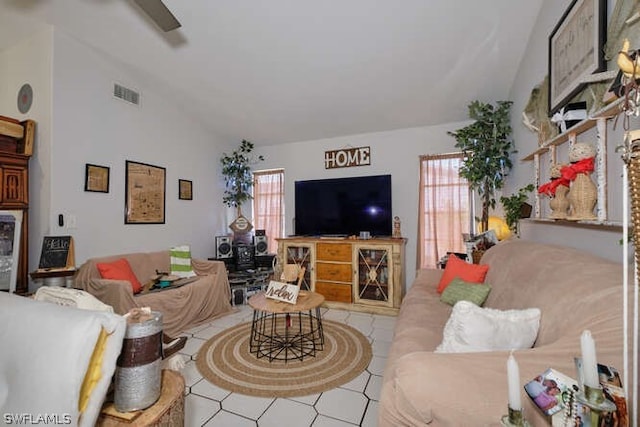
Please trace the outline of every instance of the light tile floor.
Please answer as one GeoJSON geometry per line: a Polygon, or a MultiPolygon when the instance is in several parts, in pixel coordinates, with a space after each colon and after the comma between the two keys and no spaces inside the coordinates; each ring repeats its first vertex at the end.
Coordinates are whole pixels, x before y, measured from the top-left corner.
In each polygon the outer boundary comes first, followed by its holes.
{"type": "Polygon", "coordinates": [[[367,369],[355,379],[337,388],[319,394],[289,398],[261,398],[232,393],[216,386],[201,377],[195,365],[198,350],[205,341],[228,327],[251,320],[252,309],[247,305],[237,307],[238,311],[212,322],[187,331],[188,340],[182,352],[189,360],[182,372],[186,382],[185,399],[185,426],[190,427],[257,427],[351,427],[356,426],[377,427],[377,414],[383,370],[395,327],[395,317],[360,313],[323,308],[323,318],[347,324],[357,329],[370,339],[372,345],[373,357],[367,369]]]}

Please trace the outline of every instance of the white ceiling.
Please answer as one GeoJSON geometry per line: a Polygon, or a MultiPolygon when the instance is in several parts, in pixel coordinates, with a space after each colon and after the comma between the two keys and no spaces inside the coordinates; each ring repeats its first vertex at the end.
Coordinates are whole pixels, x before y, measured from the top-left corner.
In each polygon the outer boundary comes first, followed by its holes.
{"type": "Polygon", "coordinates": [[[148,80],[169,89],[174,100],[221,136],[235,140],[248,139],[259,145],[274,144],[461,121],[467,118],[467,104],[474,99],[489,101],[506,99],[543,0],[164,0],[184,27],[170,33],[160,33],[130,0],[0,0],[0,49],[11,46],[46,22],[98,49],[116,54],[118,59],[149,75],[148,80]]]}

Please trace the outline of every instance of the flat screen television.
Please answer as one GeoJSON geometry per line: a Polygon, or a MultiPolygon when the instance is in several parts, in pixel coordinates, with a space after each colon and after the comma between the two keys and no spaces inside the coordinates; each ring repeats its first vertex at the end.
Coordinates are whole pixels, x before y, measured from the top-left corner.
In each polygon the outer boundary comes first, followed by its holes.
{"type": "Polygon", "coordinates": [[[391,175],[370,176],[313,180],[295,181],[295,206],[294,233],[299,236],[341,236],[358,235],[360,231],[367,231],[374,237],[392,236],[392,212],[391,175]]]}

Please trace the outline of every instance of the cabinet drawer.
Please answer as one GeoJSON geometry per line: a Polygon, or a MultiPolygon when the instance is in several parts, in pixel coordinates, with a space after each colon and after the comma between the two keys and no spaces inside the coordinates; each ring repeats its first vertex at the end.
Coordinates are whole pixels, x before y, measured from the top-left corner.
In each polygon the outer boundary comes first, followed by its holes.
{"type": "Polygon", "coordinates": [[[319,281],[315,283],[315,292],[319,293],[324,296],[326,301],[334,301],[350,303],[352,302],[352,289],[350,285],[337,284],[331,283],[327,283],[319,281]]]}
{"type": "Polygon", "coordinates": [[[28,177],[26,168],[6,167],[2,167],[2,180],[1,202],[6,205],[22,205],[26,206],[28,203],[28,177]]]}
{"type": "Polygon", "coordinates": [[[339,264],[316,262],[316,279],[319,280],[334,281],[351,283],[352,281],[351,264],[339,264]]]}
{"type": "Polygon", "coordinates": [[[345,243],[319,243],[316,245],[317,255],[317,259],[324,261],[339,261],[350,262],[352,257],[352,251],[351,244],[345,243]]]}

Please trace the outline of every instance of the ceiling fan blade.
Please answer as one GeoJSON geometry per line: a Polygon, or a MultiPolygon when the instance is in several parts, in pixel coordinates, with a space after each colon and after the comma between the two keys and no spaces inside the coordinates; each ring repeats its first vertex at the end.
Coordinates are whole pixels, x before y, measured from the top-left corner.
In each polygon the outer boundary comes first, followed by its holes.
{"type": "Polygon", "coordinates": [[[161,29],[166,32],[182,27],[180,23],[171,12],[164,4],[161,0],[133,0],[156,24],[161,29]]]}

